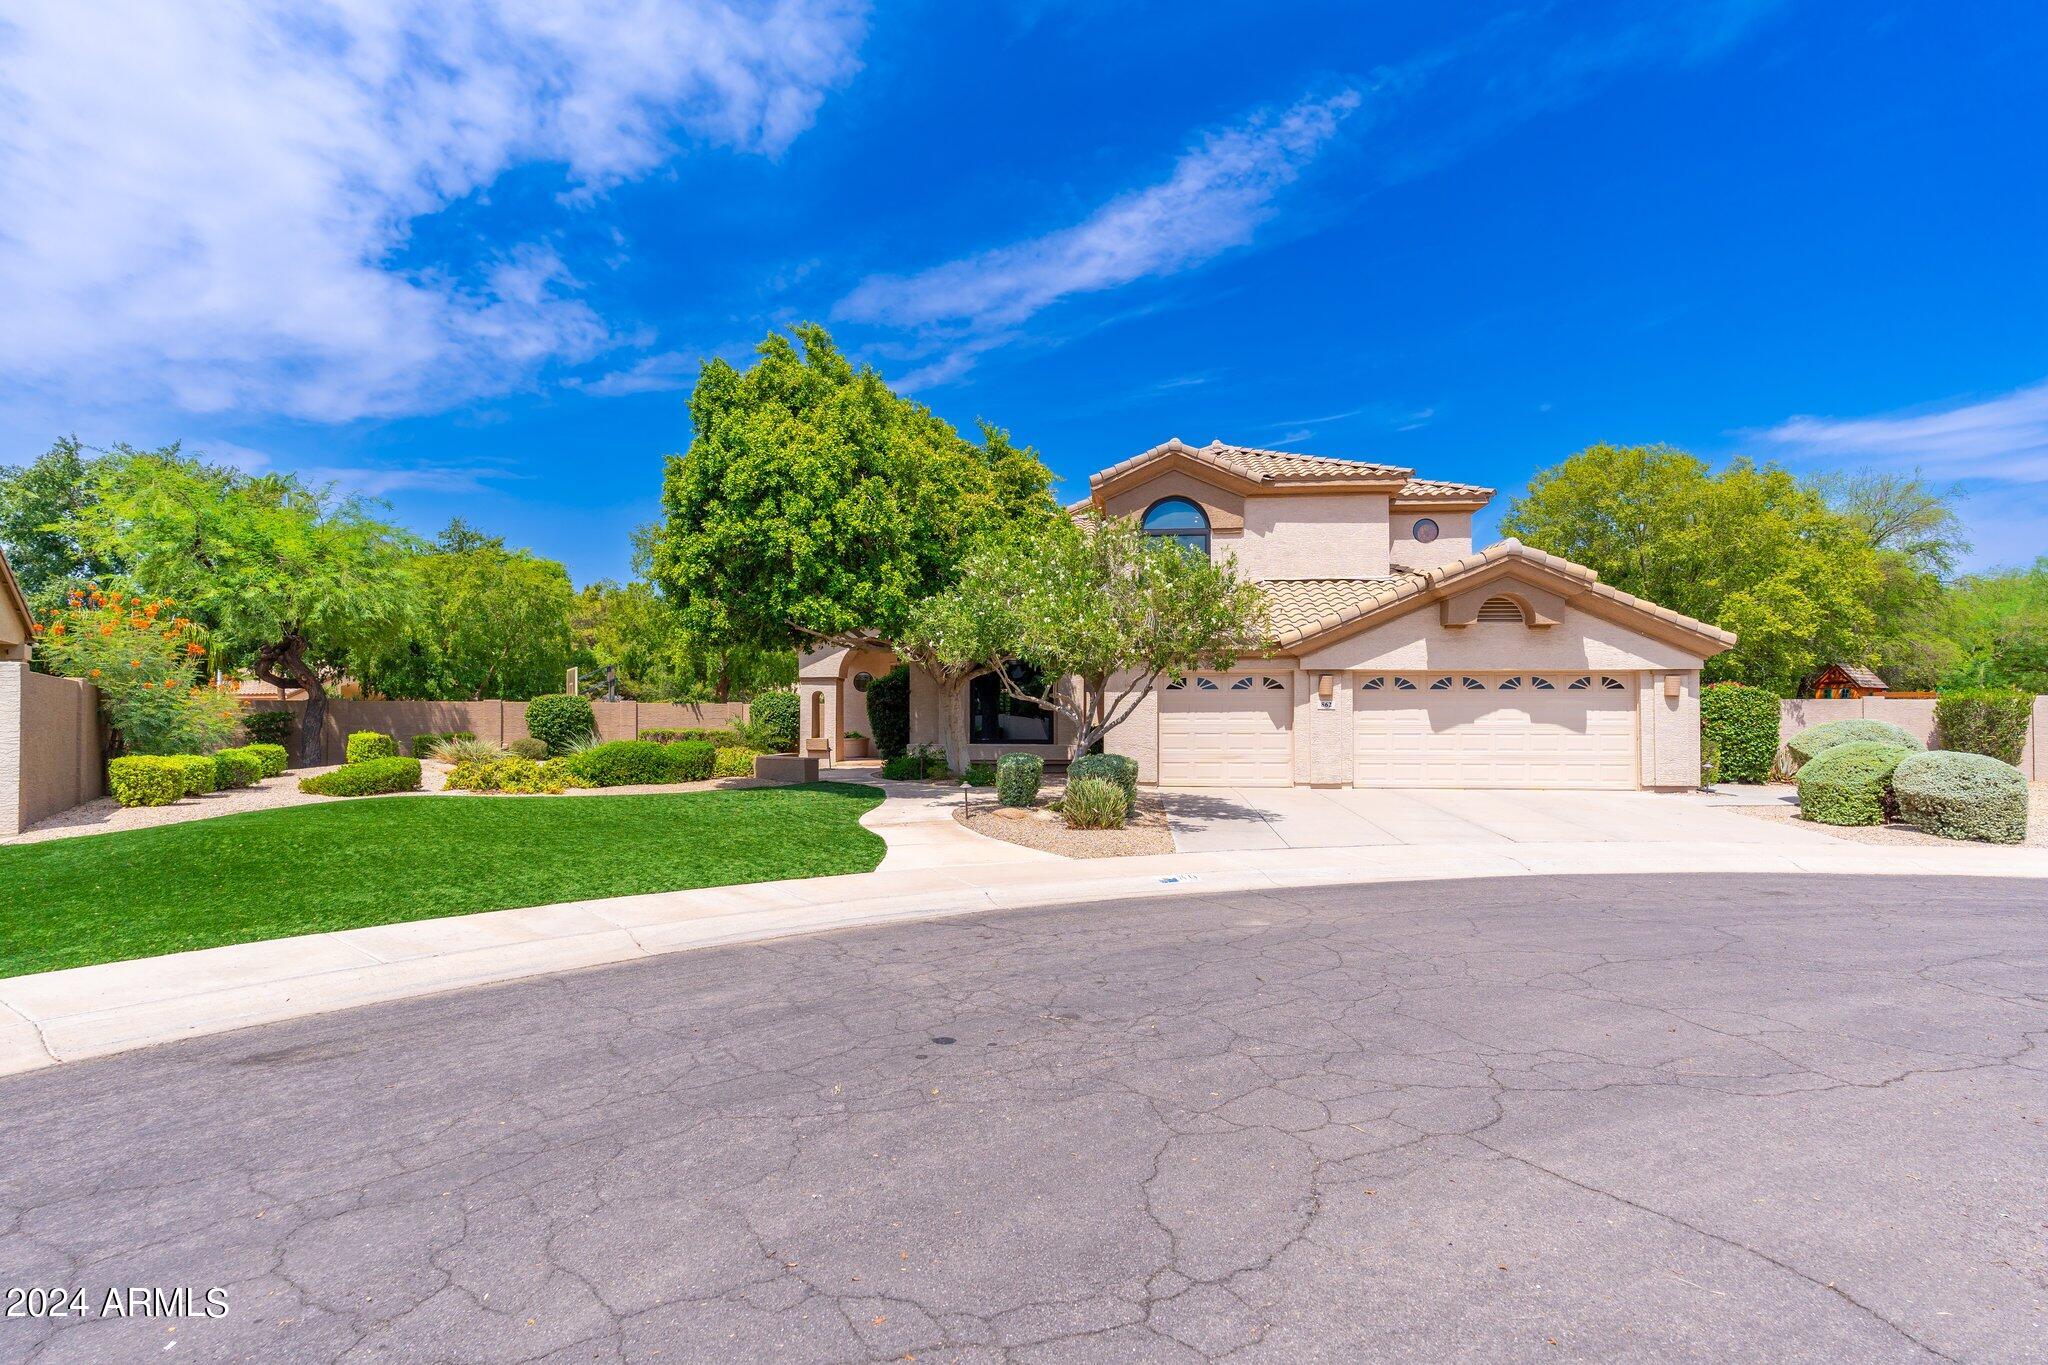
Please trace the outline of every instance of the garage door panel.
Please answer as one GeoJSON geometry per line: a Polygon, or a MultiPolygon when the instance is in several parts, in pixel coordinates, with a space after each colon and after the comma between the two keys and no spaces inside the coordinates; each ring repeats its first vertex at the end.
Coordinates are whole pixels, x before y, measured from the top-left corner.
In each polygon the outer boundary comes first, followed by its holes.
{"type": "Polygon", "coordinates": [[[1160,783],[1175,786],[1285,786],[1292,782],[1292,710],[1290,678],[1279,674],[1194,675],[1160,693],[1160,783]],[[1232,686],[1247,676],[1251,677],[1251,686],[1232,686]]]}
{"type": "Polygon", "coordinates": [[[1453,675],[1451,687],[1435,686],[1443,675],[1360,675],[1355,693],[1355,782],[1360,786],[1633,788],[1636,784],[1636,690],[1631,676],[1588,674],[1538,678],[1534,675],[1453,675]]]}

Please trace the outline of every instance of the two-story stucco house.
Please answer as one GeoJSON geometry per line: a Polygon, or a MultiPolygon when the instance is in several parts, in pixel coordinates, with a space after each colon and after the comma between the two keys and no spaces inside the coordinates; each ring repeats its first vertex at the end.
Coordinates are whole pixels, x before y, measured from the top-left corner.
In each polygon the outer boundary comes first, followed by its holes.
{"type": "MultiPolygon", "coordinates": [[[[1137,760],[1142,782],[1173,786],[1355,785],[1377,787],[1686,788],[1699,782],[1698,688],[1702,661],[1734,644],[1732,634],[1603,585],[1592,570],[1508,540],[1474,552],[1471,520],[1494,490],[1417,478],[1405,467],[1216,444],[1194,448],[1174,439],[1094,475],[1077,514],[1138,517],[1146,530],[1236,564],[1266,595],[1275,648],[1224,670],[1166,682],[1104,744],[1137,760]]],[[[846,731],[867,732],[864,687],[895,663],[885,647],[808,653],[799,666],[807,751],[837,759],[846,731]]],[[[968,688],[968,748],[953,763],[1019,750],[1063,758],[1066,737],[1048,716],[1010,698],[988,677],[968,688]]],[[[942,745],[947,731],[932,685],[912,671],[912,740],[942,745]]]]}

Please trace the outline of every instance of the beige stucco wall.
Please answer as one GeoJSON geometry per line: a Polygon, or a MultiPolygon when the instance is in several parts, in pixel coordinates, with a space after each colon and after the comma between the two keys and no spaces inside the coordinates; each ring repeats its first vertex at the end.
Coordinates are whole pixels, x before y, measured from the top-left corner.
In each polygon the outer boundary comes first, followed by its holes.
{"type": "Polygon", "coordinates": [[[858,732],[872,741],[873,734],[867,708],[866,694],[855,687],[854,678],[858,673],[865,672],[878,679],[895,667],[897,660],[893,652],[885,649],[871,648],[853,651],[846,660],[842,680],[842,708],[841,723],[835,738],[835,755],[843,745],[843,735],[849,731],[858,732]]]}
{"type": "Polygon", "coordinates": [[[1295,781],[1309,785],[1349,785],[1354,777],[1355,738],[1353,731],[1354,680],[1347,674],[1331,674],[1332,695],[1327,706],[1318,694],[1323,673],[1302,671],[1294,676],[1295,781]]]}
{"type": "MultiPolygon", "coordinates": [[[[340,762],[349,732],[370,730],[394,736],[404,753],[413,735],[465,730],[489,742],[503,745],[527,736],[525,703],[506,701],[443,701],[332,699],[322,733],[328,761],[340,762]]],[[[745,703],[654,703],[593,701],[592,706],[601,740],[631,738],[648,729],[720,728],[747,716],[745,703]]],[[[250,704],[249,709],[283,709],[298,715],[304,702],[250,704]]]]}
{"type": "MultiPolygon", "coordinates": [[[[1132,758],[1138,764],[1138,781],[1149,784],[1157,782],[1158,769],[1158,711],[1159,693],[1156,686],[1138,705],[1128,718],[1104,737],[1104,752],[1132,758]]],[[[1130,675],[1119,674],[1112,677],[1111,686],[1113,690],[1129,685],[1130,675]]]]}
{"type": "Polygon", "coordinates": [[[1398,510],[1391,513],[1392,531],[1390,561],[1412,570],[1426,570],[1469,556],[1472,551],[1472,513],[1422,510],[1398,510]],[[1438,523],[1439,533],[1437,539],[1426,544],[1415,541],[1412,533],[1415,522],[1425,517],[1438,523]]]}
{"type": "Polygon", "coordinates": [[[1645,672],[1638,677],[1639,736],[1638,743],[1639,779],[1644,787],[1662,789],[1697,789],[1700,777],[1699,707],[1700,673],[1695,669],[1645,672]],[[1667,679],[1677,678],[1679,696],[1667,697],[1667,679]]]}
{"type": "Polygon", "coordinates": [[[1385,494],[1257,495],[1246,500],[1243,536],[1227,546],[1235,552],[1241,574],[1254,579],[1296,579],[1376,577],[1387,574],[1390,560],[1389,500],[1385,494]]]}
{"type": "MultiPolygon", "coordinates": [[[[1872,697],[1859,699],[1786,699],[1781,701],[1780,740],[1788,740],[1800,731],[1825,722],[1844,719],[1868,719],[1885,721],[1900,726],[1932,748],[1939,746],[1934,699],[1872,697]]],[[[2032,725],[2018,766],[2034,781],[2048,781],[2048,695],[2034,698],[2032,725]]],[[[1790,752],[1780,746],[1780,769],[1790,768],[1790,752]]]]}
{"type": "Polygon", "coordinates": [[[1210,522],[1212,532],[1236,533],[1244,524],[1244,496],[1196,478],[1184,471],[1171,470],[1141,484],[1123,490],[1105,502],[1104,511],[1110,517],[1140,516],[1159,500],[1174,496],[1184,497],[1202,507],[1210,522]]]}
{"type": "Polygon", "coordinates": [[[1479,622],[1461,627],[1445,627],[1436,604],[1428,604],[1386,623],[1338,641],[1303,656],[1301,667],[1311,671],[1377,668],[1395,670],[1454,668],[1497,671],[1518,669],[1635,671],[1645,669],[1697,671],[1700,656],[1569,606],[1556,626],[1537,628],[1513,622],[1479,622]]]}
{"type": "Polygon", "coordinates": [[[90,686],[78,681],[32,672],[24,661],[0,661],[0,836],[10,836],[43,819],[104,794],[104,771],[100,748],[96,694],[90,686]]]}

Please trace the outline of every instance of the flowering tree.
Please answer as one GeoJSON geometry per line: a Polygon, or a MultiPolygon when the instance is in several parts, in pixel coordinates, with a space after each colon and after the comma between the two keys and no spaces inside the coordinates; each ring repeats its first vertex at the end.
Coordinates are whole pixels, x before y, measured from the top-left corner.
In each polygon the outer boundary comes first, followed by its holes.
{"type": "Polygon", "coordinates": [[[106,719],[128,753],[162,754],[209,751],[227,742],[239,723],[239,704],[234,697],[194,682],[204,668],[207,648],[194,622],[175,614],[169,599],[150,600],[90,589],[73,595],[34,627],[37,640],[36,659],[57,674],[86,680],[97,687],[106,719]]]}

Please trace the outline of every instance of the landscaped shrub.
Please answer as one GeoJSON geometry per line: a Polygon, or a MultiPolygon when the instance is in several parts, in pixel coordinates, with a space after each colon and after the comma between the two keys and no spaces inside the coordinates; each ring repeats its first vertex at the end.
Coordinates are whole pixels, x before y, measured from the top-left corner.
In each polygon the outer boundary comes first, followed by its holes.
{"type": "Polygon", "coordinates": [[[1071,761],[1068,770],[1068,781],[1083,778],[1103,778],[1116,783],[1123,792],[1127,808],[1136,809],[1137,762],[1127,756],[1104,754],[1088,754],[1071,761]]]}
{"type": "Polygon", "coordinates": [[[1769,779],[1779,747],[1780,701],[1772,691],[1735,682],[1718,682],[1701,689],[1701,721],[1703,742],[1711,741],[1720,757],[1719,780],[1741,783],[1761,783],[1769,779]]]}
{"type": "Polygon", "coordinates": [[[425,732],[411,737],[409,751],[412,756],[420,758],[441,757],[437,752],[444,743],[457,740],[476,740],[476,734],[468,731],[452,731],[448,732],[425,732]]]}
{"type": "MultiPolygon", "coordinates": [[[[705,781],[713,777],[716,769],[717,753],[715,746],[708,741],[688,740],[657,747],[665,748],[670,760],[672,776],[665,780],[677,782],[705,781]]],[[[751,776],[751,762],[747,772],[751,776]]]]}
{"type": "Polygon", "coordinates": [[[1827,749],[1846,743],[1871,742],[1894,745],[1911,751],[1925,750],[1925,746],[1917,737],[1890,722],[1853,718],[1828,722],[1802,730],[1785,742],[1796,768],[1800,768],[1827,749]]]}
{"type": "Polygon", "coordinates": [[[1901,817],[1928,833],[1950,838],[2009,844],[2021,843],[2027,834],[2029,791],[2023,771],[1988,755],[1933,750],[1904,758],[1891,775],[1901,817]]]}
{"type": "Polygon", "coordinates": [[[679,728],[652,727],[641,729],[635,737],[665,744],[687,740],[700,740],[710,742],[719,747],[746,747],[739,732],[732,728],[679,728]]]}
{"type": "Polygon", "coordinates": [[[643,740],[620,740],[596,745],[569,755],[565,761],[581,786],[592,787],[659,784],[707,780],[713,776],[717,751],[705,741],[682,741],[666,744],[643,740]]]}
{"type": "Polygon", "coordinates": [[[273,743],[251,743],[241,747],[243,751],[256,757],[261,765],[261,777],[266,778],[281,775],[289,765],[289,756],[284,746],[273,743]]]}
{"type": "Polygon", "coordinates": [[[287,748],[296,726],[296,719],[290,711],[281,709],[250,709],[243,712],[241,719],[242,727],[252,746],[259,743],[287,748]]]}
{"type": "Polygon", "coordinates": [[[1873,741],[1853,741],[1828,747],[1800,768],[1797,777],[1800,807],[1806,818],[1821,823],[1845,826],[1883,824],[1893,810],[1890,781],[1894,768],[1913,751],[1903,746],[1873,741]]]}
{"type": "Polygon", "coordinates": [[[108,781],[110,793],[119,805],[127,807],[168,805],[187,793],[187,782],[184,769],[176,759],[171,757],[137,755],[114,758],[108,765],[108,781]]]}
{"type": "Polygon", "coordinates": [[[992,787],[996,785],[997,777],[997,764],[989,760],[974,760],[969,763],[963,775],[963,780],[972,787],[992,787]]]}
{"type": "Polygon", "coordinates": [[[1701,783],[1703,787],[1710,786],[1720,780],[1719,775],[1721,764],[1721,758],[1718,744],[1714,740],[1703,735],[1701,745],[1701,783]]]}
{"type": "Polygon", "coordinates": [[[544,761],[551,756],[547,744],[543,741],[529,736],[516,738],[505,746],[507,752],[514,756],[527,759],[538,763],[544,761]]]}
{"type": "Polygon", "coordinates": [[[1975,689],[1943,694],[1937,698],[1935,708],[1939,739],[1946,750],[1989,756],[2009,765],[2018,763],[2024,751],[2034,699],[2026,693],[2011,689],[1975,689]]]}
{"type": "Polygon", "coordinates": [[[909,740],[910,676],[908,666],[899,664],[888,673],[873,680],[865,694],[870,726],[877,755],[886,761],[907,753],[909,740]]]}
{"type": "Polygon", "coordinates": [[[564,754],[573,743],[596,732],[595,716],[590,702],[583,697],[560,694],[545,694],[531,699],[527,704],[526,727],[530,735],[546,744],[551,754],[564,754]]]}
{"type": "Polygon", "coordinates": [[[928,745],[921,745],[914,749],[883,761],[882,774],[885,778],[896,780],[944,780],[950,775],[943,751],[928,745]]]}
{"type": "Polygon", "coordinates": [[[488,762],[506,756],[507,750],[494,743],[471,736],[459,735],[454,737],[444,738],[433,744],[424,753],[416,751],[414,757],[431,758],[451,765],[466,762],[488,762]]]}
{"type": "Polygon", "coordinates": [[[262,759],[244,748],[221,749],[211,756],[216,768],[216,779],[219,788],[224,790],[250,786],[262,780],[264,775],[262,759]]]}
{"type": "Polygon", "coordinates": [[[1069,827],[1081,829],[1110,829],[1123,827],[1127,819],[1129,804],[1124,788],[1113,779],[1098,776],[1070,777],[1060,806],[1069,827]]]}
{"type": "Polygon", "coordinates": [[[1021,808],[1030,806],[1036,798],[1041,782],[1045,763],[1036,755],[1013,753],[1003,755],[997,765],[997,789],[999,802],[1002,806],[1021,808]]]}
{"type": "Polygon", "coordinates": [[[778,752],[796,752],[800,731],[801,702],[797,693],[790,691],[776,691],[756,696],[749,704],[749,727],[753,737],[760,746],[778,752]]]}
{"type": "Polygon", "coordinates": [[[118,733],[119,747],[131,754],[170,755],[209,751],[229,741],[241,723],[242,709],[233,693],[201,685],[208,650],[198,629],[189,619],[176,615],[168,600],[88,590],[69,595],[68,605],[31,624],[37,660],[52,673],[88,681],[97,689],[101,709],[109,725],[118,733]]]}
{"type": "Polygon", "coordinates": [[[218,771],[214,755],[178,755],[168,756],[167,761],[179,767],[185,781],[184,795],[193,796],[214,792],[219,788],[218,771]]]}
{"type": "Polygon", "coordinates": [[[357,731],[347,737],[344,762],[351,764],[381,758],[396,756],[397,752],[396,742],[392,736],[372,731],[357,731]]]}
{"type": "Polygon", "coordinates": [[[763,751],[743,746],[727,746],[716,749],[712,776],[718,778],[751,777],[754,772],[754,761],[763,751]]]}
{"type": "Polygon", "coordinates": [[[340,767],[326,773],[302,778],[298,785],[302,792],[329,796],[354,797],[417,790],[420,784],[421,768],[419,760],[409,757],[390,756],[370,759],[340,767]]]}
{"type": "Polygon", "coordinates": [[[552,756],[539,764],[542,782],[566,788],[580,785],[568,759],[552,756]]]}
{"type": "Polygon", "coordinates": [[[549,772],[547,766],[524,757],[504,755],[499,758],[458,762],[451,770],[447,782],[448,789],[488,792],[529,793],[558,793],[565,789],[568,780],[566,772],[559,768],[549,772]]]}

